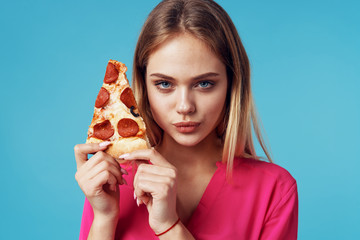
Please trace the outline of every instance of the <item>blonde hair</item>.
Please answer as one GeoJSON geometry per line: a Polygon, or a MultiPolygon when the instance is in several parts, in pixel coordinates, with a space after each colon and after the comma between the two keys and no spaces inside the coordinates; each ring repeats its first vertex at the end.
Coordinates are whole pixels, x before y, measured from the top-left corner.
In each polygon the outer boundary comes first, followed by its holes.
{"type": "Polygon", "coordinates": [[[234,157],[261,159],[256,154],[252,137],[252,128],[269,162],[273,162],[262,137],[251,91],[250,76],[250,66],[248,58],[237,31],[232,21],[224,9],[212,0],[164,0],[157,5],[149,15],[140,34],[135,51],[133,69],[133,83],[135,94],[139,104],[139,108],[146,124],[150,143],[153,147],[161,142],[163,132],[153,119],[150,109],[145,82],[146,68],[149,57],[164,41],[181,33],[188,33],[205,42],[226,66],[228,82],[228,89],[226,102],[222,120],[217,129],[219,136],[223,141],[223,154],[222,161],[227,163],[227,173],[231,175],[234,157]]]}

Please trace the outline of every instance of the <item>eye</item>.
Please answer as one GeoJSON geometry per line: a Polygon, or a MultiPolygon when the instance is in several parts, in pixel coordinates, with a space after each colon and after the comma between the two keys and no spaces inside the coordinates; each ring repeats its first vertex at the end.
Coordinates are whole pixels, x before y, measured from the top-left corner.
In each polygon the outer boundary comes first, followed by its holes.
{"type": "Polygon", "coordinates": [[[157,81],[156,83],[155,81],[155,85],[158,89],[162,89],[164,90],[169,89],[173,86],[172,85],[170,82],[166,81],[157,81]]]}
{"type": "Polygon", "coordinates": [[[211,88],[214,84],[213,82],[207,81],[202,81],[198,83],[197,82],[197,86],[203,89],[207,89],[211,88]]]}

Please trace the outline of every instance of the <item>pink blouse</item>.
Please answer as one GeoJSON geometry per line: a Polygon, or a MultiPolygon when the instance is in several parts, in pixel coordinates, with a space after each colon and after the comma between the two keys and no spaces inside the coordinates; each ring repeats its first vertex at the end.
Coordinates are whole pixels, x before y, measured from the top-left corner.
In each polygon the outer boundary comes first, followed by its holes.
{"type": "MultiPolygon", "coordinates": [[[[283,168],[274,164],[256,160],[236,158],[234,162],[234,168],[232,182],[226,181],[226,164],[218,162],[217,169],[207,187],[196,209],[186,227],[197,240],[205,239],[209,240],[228,239],[265,240],[284,239],[288,240],[297,239],[298,215],[298,204],[297,185],[295,179],[283,168]]],[[[149,226],[147,208],[143,205],[137,206],[133,196],[132,179],[135,173],[130,170],[126,180],[130,186],[122,185],[120,189],[120,214],[116,234],[116,239],[132,240],[137,239],[158,239],[149,226]]],[[[93,219],[93,212],[90,203],[85,200],[80,232],[80,239],[86,239],[88,235],[93,219]]]]}

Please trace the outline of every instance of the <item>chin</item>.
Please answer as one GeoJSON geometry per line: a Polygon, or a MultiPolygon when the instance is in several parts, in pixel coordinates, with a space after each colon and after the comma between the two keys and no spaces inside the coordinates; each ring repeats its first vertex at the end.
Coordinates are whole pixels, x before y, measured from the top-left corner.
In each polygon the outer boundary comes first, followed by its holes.
{"type": "Polygon", "coordinates": [[[173,138],[175,142],[176,142],[180,145],[187,147],[193,147],[199,144],[203,139],[202,137],[201,139],[196,137],[197,138],[191,137],[177,137],[173,138]]]}

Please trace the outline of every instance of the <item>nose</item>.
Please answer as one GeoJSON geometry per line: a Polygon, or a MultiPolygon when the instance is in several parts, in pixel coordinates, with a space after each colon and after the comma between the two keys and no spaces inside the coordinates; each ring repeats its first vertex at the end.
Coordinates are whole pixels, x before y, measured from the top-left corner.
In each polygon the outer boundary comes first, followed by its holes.
{"type": "Polygon", "coordinates": [[[176,109],[179,114],[183,115],[187,115],[192,113],[195,112],[195,106],[192,95],[191,96],[190,90],[186,89],[181,89],[179,92],[179,94],[176,109]]]}

